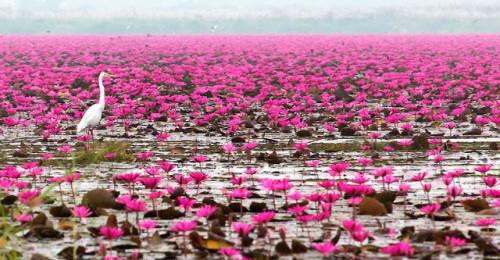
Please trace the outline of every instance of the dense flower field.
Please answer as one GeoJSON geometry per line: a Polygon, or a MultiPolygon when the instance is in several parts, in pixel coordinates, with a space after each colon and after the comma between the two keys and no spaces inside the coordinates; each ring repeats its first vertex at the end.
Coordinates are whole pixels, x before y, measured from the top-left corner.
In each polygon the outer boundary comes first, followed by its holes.
{"type": "Polygon", "coordinates": [[[0,159],[3,166],[0,174],[2,223],[0,245],[2,257],[21,257],[137,259],[206,258],[210,256],[240,259],[261,259],[295,256],[301,258],[336,256],[367,258],[396,256],[409,257],[500,256],[498,175],[500,170],[500,35],[292,35],[110,36],[0,36],[0,102],[1,142],[0,159]],[[99,127],[76,135],[76,127],[88,107],[99,101],[98,77],[103,70],[115,77],[104,77],[105,107],[99,127]]]}

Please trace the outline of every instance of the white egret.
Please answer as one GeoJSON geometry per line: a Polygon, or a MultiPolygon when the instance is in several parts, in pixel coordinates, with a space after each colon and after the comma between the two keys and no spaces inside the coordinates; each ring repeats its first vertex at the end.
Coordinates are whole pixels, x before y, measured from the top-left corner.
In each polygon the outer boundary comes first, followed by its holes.
{"type": "Polygon", "coordinates": [[[99,76],[99,81],[100,95],[99,102],[95,104],[88,108],[77,127],[77,134],[86,129],[89,129],[93,135],[93,128],[99,124],[105,107],[105,94],[104,87],[102,82],[104,77],[114,77],[114,75],[109,74],[105,72],[101,72],[99,76]]]}

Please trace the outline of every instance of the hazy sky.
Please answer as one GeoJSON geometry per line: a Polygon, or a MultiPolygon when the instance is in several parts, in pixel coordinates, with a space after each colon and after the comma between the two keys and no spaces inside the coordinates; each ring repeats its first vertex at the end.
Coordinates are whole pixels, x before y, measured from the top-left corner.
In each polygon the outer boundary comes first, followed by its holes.
{"type": "Polygon", "coordinates": [[[500,4],[500,0],[0,0],[0,6],[3,10],[18,11],[27,10],[50,11],[61,11],[65,10],[91,12],[107,12],[132,13],[136,11],[152,10],[159,11],[193,10],[200,9],[214,9],[248,11],[255,11],[271,9],[285,11],[289,10],[340,9],[353,8],[357,9],[382,8],[388,7],[395,8],[433,7],[438,6],[481,6],[496,5],[500,4]]]}
{"type": "Polygon", "coordinates": [[[124,32],[112,28],[127,28],[126,32],[135,33],[210,33],[210,26],[221,22],[217,33],[333,33],[338,32],[349,33],[352,28],[353,33],[387,32],[400,33],[445,32],[449,33],[462,32],[470,33],[483,32],[500,32],[500,0],[0,0],[0,33],[41,33],[50,31],[54,33],[119,33],[124,32]],[[169,20],[171,24],[174,19],[175,25],[148,24],[148,22],[169,20]],[[348,23],[351,18],[358,23],[348,23]]]}

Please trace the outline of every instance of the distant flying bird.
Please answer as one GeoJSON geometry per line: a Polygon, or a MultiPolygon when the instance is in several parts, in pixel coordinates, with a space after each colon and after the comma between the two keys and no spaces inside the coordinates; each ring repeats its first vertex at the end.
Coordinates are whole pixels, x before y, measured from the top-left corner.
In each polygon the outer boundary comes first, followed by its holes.
{"type": "Polygon", "coordinates": [[[215,32],[218,26],[217,23],[215,26],[214,24],[211,28],[212,32],[215,32]]]}
{"type": "Polygon", "coordinates": [[[95,104],[88,108],[77,127],[77,134],[86,129],[91,131],[93,136],[93,128],[99,124],[105,107],[105,96],[104,87],[102,81],[104,77],[114,77],[114,75],[109,74],[105,72],[101,72],[99,76],[99,81],[100,95],[99,102],[95,104]]]}

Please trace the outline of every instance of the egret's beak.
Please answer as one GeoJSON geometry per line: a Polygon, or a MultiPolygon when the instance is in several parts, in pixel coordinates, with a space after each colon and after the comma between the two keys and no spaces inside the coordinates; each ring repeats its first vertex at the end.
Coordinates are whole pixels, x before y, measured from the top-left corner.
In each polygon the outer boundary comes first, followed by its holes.
{"type": "Polygon", "coordinates": [[[111,74],[107,74],[108,77],[112,77],[113,78],[117,76],[111,74]]]}

